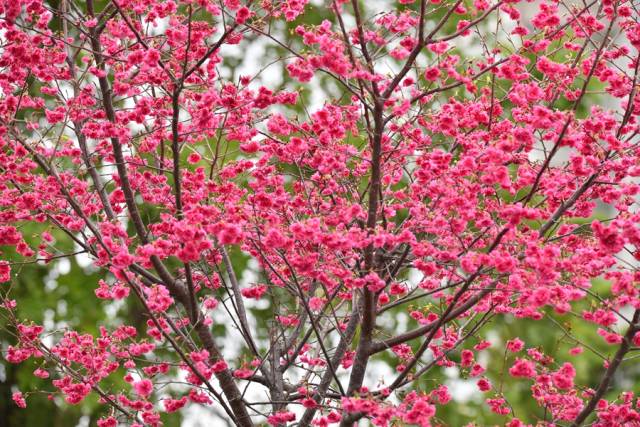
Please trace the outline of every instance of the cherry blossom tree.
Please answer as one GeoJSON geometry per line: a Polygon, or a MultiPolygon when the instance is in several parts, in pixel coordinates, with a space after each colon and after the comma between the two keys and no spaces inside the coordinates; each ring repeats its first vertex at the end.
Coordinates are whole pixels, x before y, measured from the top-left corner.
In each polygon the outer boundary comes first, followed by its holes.
{"type": "Polygon", "coordinates": [[[60,0],[4,0],[0,1],[0,244],[3,252],[0,273],[3,324],[14,338],[2,351],[7,362],[27,365],[48,385],[42,390],[15,390],[14,404],[27,409],[32,395],[45,391],[56,404],[78,404],[93,396],[105,410],[97,425],[161,425],[168,413],[206,407],[231,425],[450,425],[442,409],[457,405],[451,389],[433,373],[449,367],[471,380],[487,408],[506,425],[627,426],[640,424],[640,414],[634,388],[616,379],[640,352],[640,213],[637,208],[640,175],[638,78],[640,39],[640,13],[634,0],[541,0],[401,0],[393,2],[278,0],[60,0]],[[84,284],[95,291],[95,308],[128,301],[144,319],[136,324],[124,316],[90,330],[50,327],[20,316],[17,280],[25,268],[78,256],[104,277],[84,284]],[[522,339],[526,327],[552,319],[563,340],[546,347],[522,339]],[[256,64],[248,73],[230,72],[225,56],[234,49],[256,64]],[[505,381],[539,409],[535,414],[515,413],[505,381]],[[491,338],[494,325],[512,324],[507,340],[491,338]],[[597,354],[597,370],[585,371],[580,358],[597,354]],[[249,278],[238,260],[255,266],[249,278]]]}

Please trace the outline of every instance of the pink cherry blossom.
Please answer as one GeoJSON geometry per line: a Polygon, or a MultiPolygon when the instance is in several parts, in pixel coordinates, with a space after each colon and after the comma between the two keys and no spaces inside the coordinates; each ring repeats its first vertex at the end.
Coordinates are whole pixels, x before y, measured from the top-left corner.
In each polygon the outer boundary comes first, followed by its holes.
{"type": "MultiPolygon", "coordinates": [[[[177,411],[184,417],[201,404],[238,426],[269,425],[447,425],[462,403],[442,379],[447,369],[474,383],[477,418],[514,427],[544,422],[550,425],[632,425],[638,422],[637,399],[624,377],[640,344],[640,215],[639,88],[640,24],[634,5],[625,0],[608,0],[597,4],[484,0],[402,0],[394,2],[279,0],[169,1],[57,2],[21,0],[0,3],[0,284],[0,304],[8,341],[2,355],[8,363],[23,364],[38,385],[56,404],[79,405],[88,399],[99,406],[98,425],[161,425],[177,411]],[[107,321],[89,326],[58,300],[29,300],[41,295],[70,295],[61,262],[66,259],[90,273],[80,289],[107,321]],[[55,322],[30,319],[34,302],[55,313],[55,322]],[[46,282],[34,281],[30,269],[55,271],[46,282]],[[524,414],[512,401],[539,410],[524,414]]],[[[25,408],[25,396],[15,391],[13,402],[25,408]]]]}

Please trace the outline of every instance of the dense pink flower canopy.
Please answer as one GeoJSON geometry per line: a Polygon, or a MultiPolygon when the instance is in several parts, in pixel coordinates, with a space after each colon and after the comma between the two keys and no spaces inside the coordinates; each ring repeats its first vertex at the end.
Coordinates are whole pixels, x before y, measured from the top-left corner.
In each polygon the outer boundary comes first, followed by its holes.
{"type": "MultiPolygon", "coordinates": [[[[507,425],[640,426],[637,396],[613,379],[640,348],[640,217],[637,200],[640,171],[639,83],[640,15],[635,1],[406,0],[382,2],[282,0],[139,0],[79,1],[1,0],[0,11],[0,245],[22,261],[0,261],[2,315],[16,339],[2,352],[9,363],[33,363],[34,375],[49,382],[49,393],[77,405],[93,394],[107,410],[97,425],[160,425],[167,414],[201,405],[237,426],[270,425],[449,425],[439,414],[458,402],[450,389],[430,376],[439,368],[453,368],[470,378],[487,407],[507,425]],[[23,264],[49,262],[81,253],[105,278],[94,284],[96,301],[136,303],[146,322],[96,325],[97,334],[71,328],[55,330],[17,316],[21,301],[12,297],[23,264]],[[491,326],[502,322],[526,325],[551,317],[576,317],[583,329],[565,332],[573,345],[561,351],[529,344],[515,333],[503,343],[491,338],[491,326]],[[501,385],[506,375],[521,386],[521,393],[544,410],[545,420],[514,412],[501,385]],[[589,340],[599,340],[610,349],[590,384],[581,383],[580,358],[593,348],[589,340]],[[255,67],[247,74],[230,73],[227,58],[235,50],[254,54],[255,67]],[[247,280],[235,264],[240,256],[251,260],[258,274],[247,280]],[[486,359],[492,347],[504,348],[504,360],[486,359]],[[490,364],[505,363],[501,376],[489,374],[490,364]],[[61,248],[62,241],[71,242],[75,254],[61,248]],[[257,321],[256,306],[269,318],[257,321]]],[[[15,405],[28,408],[30,389],[13,393],[15,405]]]]}

